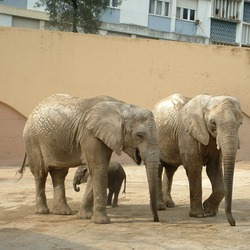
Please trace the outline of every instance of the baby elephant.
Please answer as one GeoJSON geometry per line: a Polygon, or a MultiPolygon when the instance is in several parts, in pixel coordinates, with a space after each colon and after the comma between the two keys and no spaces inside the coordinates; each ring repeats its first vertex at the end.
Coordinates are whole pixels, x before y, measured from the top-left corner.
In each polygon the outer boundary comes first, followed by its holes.
{"type": "MultiPolygon", "coordinates": [[[[126,174],[123,168],[118,162],[113,161],[109,163],[108,174],[108,183],[107,187],[109,191],[107,199],[107,205],[111,205],[112,204],[112,207],[117,207],[118,205],[118,196],[124,179],[124,188],[123,193],[125,193],[126,189],[126,174]],[[112,200],[113,194],[114,194],[113,204],[112,200]]],[[[86,183],[88,178],[89,174],[87,171],[87,165],[81,165],[83,166],[79,166],[75,174],[73,182],[74,190],[78,192],[80,191],[80,188],[76,185],[80,185],[82,183],[86,183]]]]}

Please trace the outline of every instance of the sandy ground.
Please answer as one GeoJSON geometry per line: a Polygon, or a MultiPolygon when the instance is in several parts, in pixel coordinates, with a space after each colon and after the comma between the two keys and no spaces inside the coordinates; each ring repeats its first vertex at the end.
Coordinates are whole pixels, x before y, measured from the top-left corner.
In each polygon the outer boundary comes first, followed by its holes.
{"type": "MultiPolygon", "coordinates": [[[[22,178],[18,183],[14,177],[18,167],[0,167],[0,249],[130,249],[250,249],[250,162],[237,162],[234,183],[233,208],[233,214],[237,224],[236,227],[231,227],[227,222],[224,211],[224,199],[221,204],[218,215],[214,217],[198,219],[188,217],[189,207],[188,184],[184,170],[181,166],[175,176],[173,187],[173,197],[176,203],[176,207],[159,212],[160,223],[153,223],[149,205],[149,198],[145,170],[144,166],[124,166],[127,176],[127,194],[120,194],[119,207],[115,208],[106,208],[112,222],[106,225],[96,225],[87,220],[77,219],[76,215],[86,184],[81,185],[81,191],[77,194],[72,187],[72,180],[76,169],[71,169],[66,181],[66,191],[68,202],[74,213],[72,216],[48,215],[41,215],[35,214],[35,188],[33,177],[28,168],[22,178]]],[[[211,193],[211,187],[204,170],[203,193],[204,199],[211,193]]],[[[47,195],[49,207],[52,208],[52,186],[50,177],[47,182],[47,195]]]]}

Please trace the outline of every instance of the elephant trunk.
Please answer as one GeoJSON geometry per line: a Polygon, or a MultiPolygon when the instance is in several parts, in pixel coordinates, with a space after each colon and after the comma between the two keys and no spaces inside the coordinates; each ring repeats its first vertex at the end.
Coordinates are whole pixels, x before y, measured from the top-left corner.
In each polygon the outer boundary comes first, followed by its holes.
{"type": "Polygon", "coordinates": [[[157,191],[158,187],[157,182],[158,178],[159,160],[159,154],[157,153],[153,153],[153,155],[151,150],[151,155],[149,157],[150,161],[146,160],[143,159],[146,167],[146,172],[148,181],[150,198],[150,202],[151,210],[153,214],[154,220],[154,222],[159,222],[159,219],[157,209],[157,191]]]}
{"type": "Polygon", "coordinates": [[[222,160],[224,167],[224,179],[225,199],[225,211],[227,218],[228,221],[231,226],[235,226],[235,221],[232,215],[232,210],[231,212],[232,206],[232,202],[233,182],[234,172],[236,157],[237,150],[238,148],[238,144],[239,140],[237,136],[227,136],[229,137],[223,139],[223,142],[221,146],[222,156],[222,160]]]}

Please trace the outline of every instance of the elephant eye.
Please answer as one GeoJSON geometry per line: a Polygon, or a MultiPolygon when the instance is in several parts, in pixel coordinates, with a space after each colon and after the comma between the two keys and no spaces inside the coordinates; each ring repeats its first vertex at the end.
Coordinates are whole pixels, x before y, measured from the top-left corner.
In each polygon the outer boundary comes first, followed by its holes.
{"type": "Polygon", "coordinates": [[[215,127],[216,127],[216,121],[214,119],[210,119],[212,120],[210,121],[212,126],[215,127]]]}
{"type": "Polygon", "coordinates": [[[142,142],[144,138],[144,134],[140,132],[139,131],[136,135],[140,142],[142,142]]]}

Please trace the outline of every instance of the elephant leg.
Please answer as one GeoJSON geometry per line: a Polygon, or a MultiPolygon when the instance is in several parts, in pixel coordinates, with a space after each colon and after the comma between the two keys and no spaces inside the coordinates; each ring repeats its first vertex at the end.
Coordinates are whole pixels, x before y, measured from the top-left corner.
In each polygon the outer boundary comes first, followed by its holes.
{"type": "Polygon", "coordinates": [[[112,189],[111,188],[107,189],[109,190],[107,198],[107,205],[110,206],[111,206],[113,193],[114,193],[112,189]]]}
{"type": "Polygon", "coordinates": [[[68,168],[59,169],[51,168],[50,170],[50,174],[52,178],[53,188],[53,201],[54,205],[53,212],[55,214],[63,215],[67,215],[72,214],[71,210],[68,205],[66,200],[65,189],[65,178],[68,173],[68,168]]]}
{"type": "Polygon", "coordinates": [[[171,194],[171,190],[173,181],[173,177],[175,173],[178,168],[178,166],[167,165],[166,167],[165,165],[165,172],[163,175],[163,188],[162,186],[163,194],[163,199],[166,205],[166,206],[171,208],[175,206],[175,204],[172,198],[171,194]]]}
{"type": "Polygon", "coordinates": [[[112,202],[112,207],[117,207],[118,205],[118,198],[120,189],[118,192],[117,189],[114,193],[113,204],[112,202]]]}
{"type": "Polygon", "coordinates": [[[92,179],[90,175],[87,180],[87,184],[83,198],[82,202],[80,206],[80,208],[77,214],[77,217],[83,219],[91,219],[91,218],[93,215],[93,194],[92,179]]]}
{"type": "Polygon", "coordinates": [[[122,184],[123,180],[122,178],[121,181],[119,180],[116,181],[113,191],[114,193],[114,197],[112,205],[112,207],[117,207],[118,205],[118,198],[122,184]]]}
{"type": "MultiPolygon", "coordinates": [[[[30,168],[34,176],[35,180],[36,190],[36,213],[41,214],[49,214],[50,212],[50,211],[47,205],[45,190],[47,176],[48,174],[48,172],[44,171],[39,171],[39,174],[33,171],[32,171],[33,169],[30,165],[30,168]]],[[[42,169],[44,169],[43,167],[42,169]]]]}
{"type": "Polygon", "coordinates": [[[92,177],[93,188],[94,200],[93,215],[91,219],[94,223],[101,224],[105,224],[110,223],[110,220],[106,213],[107,195],[107,184],[108,172],[107,167],[108,169],[108,164],[105,165],[101,164],[99,165],[95,164],[95,169],[93,174],[92,177]],[[97,171],[99,173],[94,173],[97,171]]]}
{"type": "Polygon", "coordinates": [[[204,209],[210,216],[214,216],[217,214],[219,205],[222,200],[224,197],[224,186],[222,169],[219,158],[216,162],[210,160],[208,164],[207,163],[206,171],[211,183],[212,187],[212,192],[210,196],[207,200],[204,201],[203,205],[204,209]]]}
{"type": "Polygon", "coordinates": [[[105,224],[110,223],[110,219],[107,215],[106,211],[107,197],[108,171],[108,168],[112,152],[112,150],[108,147],[101,141],[95,138],[89,138],[87,148],[84,149],[84,157],[86,160],[89,167],[89,170],[92,182],[93,194],[93,215],[91,221],[98,224],[105,224]],[[95,154],[92,153],[95,152],[95,154]]]}
{"type": "Polygon", "coordinates": [[[209,216],[209,214],[204,211],[202,204],[202,165],[201,160],[198,156],[182,155],[182,157],[184,164],[183,164],[187,174],[189,183],[190,195],[190,211],[189,213],[190,217],[196,217],[200,218],[209,216]]]}
{"type": "Polygon", "coordinates": [[[163,198],[162,185],[162,177],[163,167],[162,163],[159,164],[158,177],[158,184],[157,205],[157,209],[160,210],[165,210],[166,208],[166,206],[163,198]]]}

